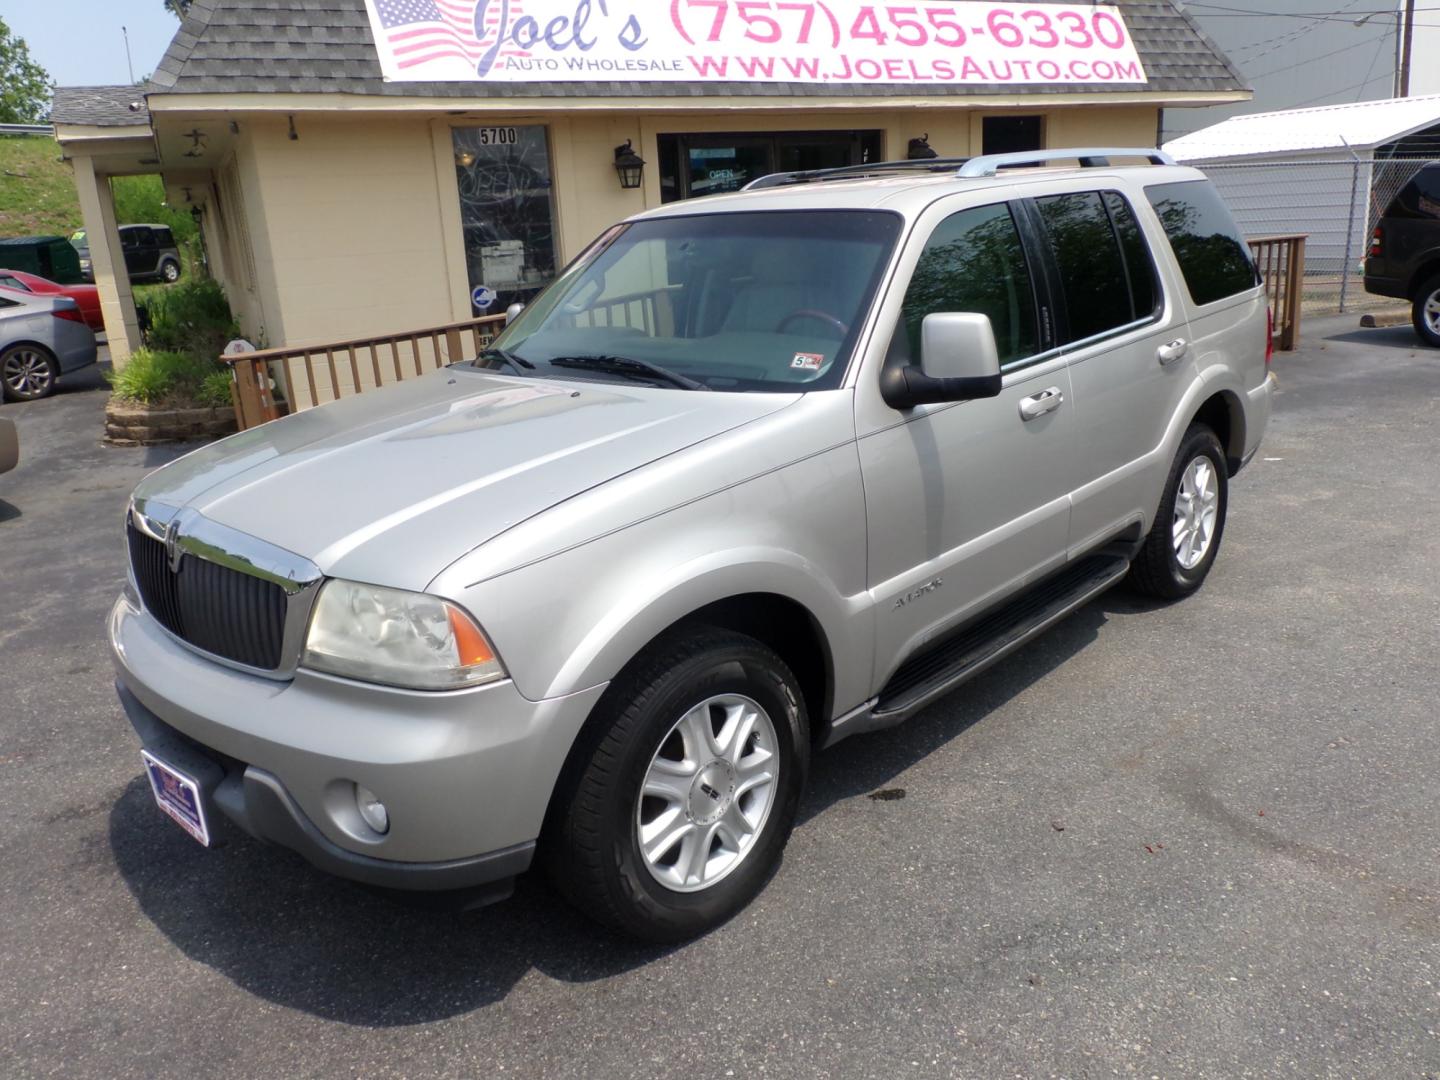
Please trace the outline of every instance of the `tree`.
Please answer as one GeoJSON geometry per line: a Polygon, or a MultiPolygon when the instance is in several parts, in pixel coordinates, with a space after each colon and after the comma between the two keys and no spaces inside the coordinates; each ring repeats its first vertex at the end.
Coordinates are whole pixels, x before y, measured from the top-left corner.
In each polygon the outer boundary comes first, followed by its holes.
{"type": "Polygon", "coordinates": [[[53,86],[47,72],[31,59],[26,43],[12,32],[4,20],[0,18],[0,123],[31,124],[40,122],[47,114],[53,86]]]}
{"type": "Polygon", "coordinates": [[[163,0],[165,8],[173,14],[178,19],[183,20],[186,16],[193,0],[163,0]]]}

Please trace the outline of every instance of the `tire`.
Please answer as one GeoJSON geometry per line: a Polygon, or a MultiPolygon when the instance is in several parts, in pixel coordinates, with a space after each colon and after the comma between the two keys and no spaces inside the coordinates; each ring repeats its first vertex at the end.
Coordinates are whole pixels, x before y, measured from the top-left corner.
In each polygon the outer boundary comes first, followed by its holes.
{"type": "Polygon", "coordinates": [[[803,700],[794,676],[779,655],[751,637],[719,629],[699,627],[664,639],[610,687],[573,752],[557,793],[542,841],[542,859],[555,886],[575,907],[609,928],[649,942],[671,943],[690,939],[725,922],[757,895],[777,865],[791,831],[808,769],[809,735],[803,700]],[[709,724],[709,741],[699,730],[709,724]]]}
{"type": "Polygon", "coordinates": [[[1175,460],[1152,528],[1131,566],[1127,581],[1135,591],[1163,600],[1178,600],[1193,594],[1202,586],[1218,555],[1224,530],[1228,501],[1228,468],[1220,442],[1208,425],[1195,424],[1188,429],[1175,460]],[[1202,493],[1197,512],[1189,509],[1197,503],[1190,493],[1199,488],[1202,493]]]}
{"type": "Polygon", "coordinates": [[[160,267],[160,277],[167,284],[172,284],[178,281],[181,275],[181,269],[178,263],[173,260],[168,259],[163,261],[160,267]]]}
{"type": "Polygon", "coordinates": [[[1412,318],[1415,329],[1422,341],[1433,347],[1440,347],[1440,275],[1436,275],[1424,282],[1416,293],[1412,303],[1412,318]]]}
{"type": "Polygon", "coordinates": [[[55,357],[46,349],[38,345],[23,343],[11,347],[0,354],[0,389],[5,400],[20,401],[37,400],[48,396],[54,392],[59,370],[55,357]]]}

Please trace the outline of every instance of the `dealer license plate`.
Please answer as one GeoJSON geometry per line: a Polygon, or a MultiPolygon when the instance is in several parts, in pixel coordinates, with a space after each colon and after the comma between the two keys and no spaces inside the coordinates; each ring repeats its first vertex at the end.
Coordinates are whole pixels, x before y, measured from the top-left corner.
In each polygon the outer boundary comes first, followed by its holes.
{"type": "Polygon", "coordinates": [[[155,800],[160,809],[175,821],[198,842],[208,847],[210,838],[200,787],[194,780],[161,761],[142,748],[142,756],[155,800]]]}

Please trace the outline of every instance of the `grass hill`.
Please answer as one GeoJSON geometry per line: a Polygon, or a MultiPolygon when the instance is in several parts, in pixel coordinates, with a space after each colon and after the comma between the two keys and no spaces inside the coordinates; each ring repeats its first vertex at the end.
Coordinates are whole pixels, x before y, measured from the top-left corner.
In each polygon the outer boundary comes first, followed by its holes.
{"type": "MultiPolygon", "coordinates": [[[[0,136],[0,238],[39,235],[69,236],[83,226],[71,168],[62,160],[58,144],[50,136],[0,136]]],[[[115,178],[112,182],[118,223],[160,223],[169,225],[182,245],[196,234],[196,227],[189,214],[165,206],[163,186],[158,175],[115,178]]]]}
{"type": "Polygon", "coordinates": [[[58,235],[67,237],[82,226],[76,191],[70,167],[62,161],[58,144],[49,136],[0,136],[0,238],[34,235],[58,235]]]}

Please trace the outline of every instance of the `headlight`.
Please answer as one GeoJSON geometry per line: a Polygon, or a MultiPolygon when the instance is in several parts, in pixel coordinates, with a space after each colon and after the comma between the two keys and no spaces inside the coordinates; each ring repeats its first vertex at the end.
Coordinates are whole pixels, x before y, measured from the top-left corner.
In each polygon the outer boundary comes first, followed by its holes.
{"type": "Polygon", "coordinates": [[[487,639],[471,617],[459,607],[438,597],[333,579],[322,587],[312,616],[302,663],[309,668],[366,681],[420,690],[450,690],[487,683],[505,675],[487,639]]]}

